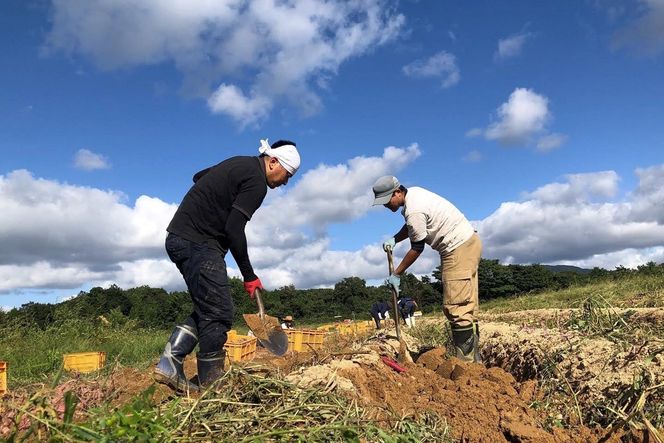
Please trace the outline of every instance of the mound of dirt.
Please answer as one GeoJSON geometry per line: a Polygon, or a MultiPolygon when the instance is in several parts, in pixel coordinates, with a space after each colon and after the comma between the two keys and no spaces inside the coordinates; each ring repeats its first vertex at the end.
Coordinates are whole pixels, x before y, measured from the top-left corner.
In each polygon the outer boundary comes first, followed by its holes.
{"type": "MultiPolygon", "coordinates": [[[[405,372],[396,372],[382,361],[379,353],[370,348],[386,349],[384,343],[367,343],[364,348],[369,349],[370,353],[356,356],[349,360],[335,360],[325,364],[301,369],[287,376],[287,380],[303,388],[317,387],[328,391],[334,390],[354,399],[360,405],[368,409],[375,419],[386,420],[395,413],[399,416],[420,416],[429,411],[446,418],[456,441],[465,442],[591,442],[599,441],[599,434],[587,428],[579,427],[569,430],[557,429],[551,433],[544,429],[540,413],[529,408],[528,403],[536,394],[535,383],[518,384],[511,375],[500,368],[486,368],[482,365],[447,358],[445,349],[439,348],[423,353],[415,363],[404,363],[405,372]]],[[[390,357],[394,357],[397,350],[393,348],[390,357]]],[[[620,441],[613,436],[608,441],[620,441]]]]}

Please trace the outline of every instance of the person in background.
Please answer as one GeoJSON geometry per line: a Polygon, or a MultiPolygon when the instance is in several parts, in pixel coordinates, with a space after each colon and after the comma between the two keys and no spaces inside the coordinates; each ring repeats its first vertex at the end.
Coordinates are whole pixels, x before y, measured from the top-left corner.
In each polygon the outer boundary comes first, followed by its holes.
{"type": "Polygon", "coordinates": [[[290,315],[288,315],[284,317],[281,326],[282,329],[294,329],[294,321],[292,316],[290,315]]]}
{"type": "Polygon", "coordinates": [[[410,249],[387,281],[398,293],[401,275],[417,260],[427,243],[440,254],[443,286],[443,311],[451,325],[456,357],[466,361],[482,362],[479,351],[479,331],[476,316],[479,310],[478,287],[478,270],[482,248],[482,242],[472,226],[466,218],[452,203],[440,196],[420,187],[407,188],[399,183],[396,177],[387,175],[379,178],[373,185],[374,205],[382,205],[394,212],[400,208],[406,222],[396,234],[383,243],[384,251],[393,250],[395,244],[408,238],[410,242],[410,249]]]}
{"type": "Polygon", "coordinates": [[[260,141],[259,156],[236,156],[196,173],[193,178],[194,183],[183,199],[168,227],[165,244],[168,255],[183,276],[193,303],[194,310],[184,323],[175,327],[154,370],[154,379],[179,391],[197,390],[217,380],[223,373],[225,355],[224,346],[233,321],[234,311],[225,259],[229,250],[243,275],[245,291],[253,300],[256,290],[264,287],[254,271],[248,254],[245,226],[262,203],[269,187],[273,189],[286,184],[300,167],[300,156],[294,143],[283,139],[269,146],[267,140],[260,141]],[[200,350],[197,354],[198,386],[187,380],[183,368],[184,358],[194,350],[197,344],[200,350]]]}
{"type": "Polygon", "coordinates": [[[402,318],[406,324],[409,328],[415,326],[415,322],[414,313],[417,307],[417,303],[412,298],[403,296],[398,299],[397,304],[402,318]]]}
{"type": "Polygon", "coordinates": [[[390,307],[386,301],[380,300],[381,301],[374,302],[371,307],[370,311],[371,315],[374,320],[376,325],[376,329],[381,329],[381,320],[385,320],[385,319],[389,318],[389,311],[390,307]]]}

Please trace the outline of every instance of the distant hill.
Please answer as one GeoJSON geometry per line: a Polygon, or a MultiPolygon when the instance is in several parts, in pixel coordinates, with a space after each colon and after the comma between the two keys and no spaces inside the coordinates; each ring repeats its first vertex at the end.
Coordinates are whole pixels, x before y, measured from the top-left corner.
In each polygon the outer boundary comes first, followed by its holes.
{"type": "Polygon", "coordinates": [[[568,272],[580,274],[587,274],[591,272],[591,269],[582,268],[574,266],[568,265],[541,265],[545,268],[550,271],[555,273],[568,272]]]}

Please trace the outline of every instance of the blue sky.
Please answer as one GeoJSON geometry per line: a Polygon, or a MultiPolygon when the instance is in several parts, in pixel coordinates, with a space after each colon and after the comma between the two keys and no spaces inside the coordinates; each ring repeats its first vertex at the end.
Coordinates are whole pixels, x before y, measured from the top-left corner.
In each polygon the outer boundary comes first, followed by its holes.
{"type": "MultiPolygon", "coordinates": [[[[385,257],[379,244],[401,226],[402,218],[382,208],[370,208],[370,185],[380,174],[395,174],[405,185],[425,187],[448,198],[476,225],[484,242],[484,257],[511,263],[559,263],[610,268],[664,260],[664,27],[663,0],[606,0],[555,2],[341,1],[143,1],[140,8],[121,1],[37,0],[4,2],[0,15],[1,48],[6,60],[0,69],[0,241],[0,306],[13,307],[29,301],[52,302],[97,285],[130,287],[144,284],[182,290],[181,278],[163,251],[164,230],[196,171],[233,155],[256,155],[260,138],[296,140],[302,156],[302,168],[287,187],[271,192],[247,230],[254,267],[266,286],[325,287],[353,274],[375,283],[385,276],[385,257]]],[[[428,274],[439,262],[430,250],[411,269],[418,274],[428,274]]]]}

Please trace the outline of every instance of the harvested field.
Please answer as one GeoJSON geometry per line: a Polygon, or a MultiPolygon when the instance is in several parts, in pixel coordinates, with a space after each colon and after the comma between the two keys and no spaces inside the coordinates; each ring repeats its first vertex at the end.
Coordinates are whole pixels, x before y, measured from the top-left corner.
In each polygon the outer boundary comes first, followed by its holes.
{"type": "MultiPolygon", "coordinates": [[[[387,435],[404,436],[403,441],[518,442],[581,442],[660,441],[664,375],[661,336],[637,347],[571,330],[482,321],[482,354],[485,365],[466,363],[448,357],[445,347],[431,347],[404,333],[414,362],[400,363],[406,371],[400,373],[385,363],[382,357],[399,360],[399,342],[389,334],[335,339],[322,352],[290,353],[279,359],[259,349],[255,359],[230,371],[213,391],[180,399],[164,386],[153,386],[149,369],[116,368],[107,378],[72,378],[52,388],[41,386],[15,392],[1,400],[0,437],[35,430],[32,436],[56,436],[56,440],[68,441],[49,424],[65,421],[69,413],[73,423],[85,424],[95,420],[95,408],[105,407],[107,411],[119,410],[147,391],[151,394],[145,398],[155,417],[168,417],[170,428],[157,430],[165,440],[184,441],[234,440],[291,441],[343,441],[357,437],[363,441],[388,441],[387,435]],[[67,407],[68,396],[77,398],[77,408],[67,407]]],[[[446,329],[443,320],[427,319],[418,327],[446,329]]],[[[189,357],[184,366],[189,375],[195,373],[195,360],[189,357]]]]}

